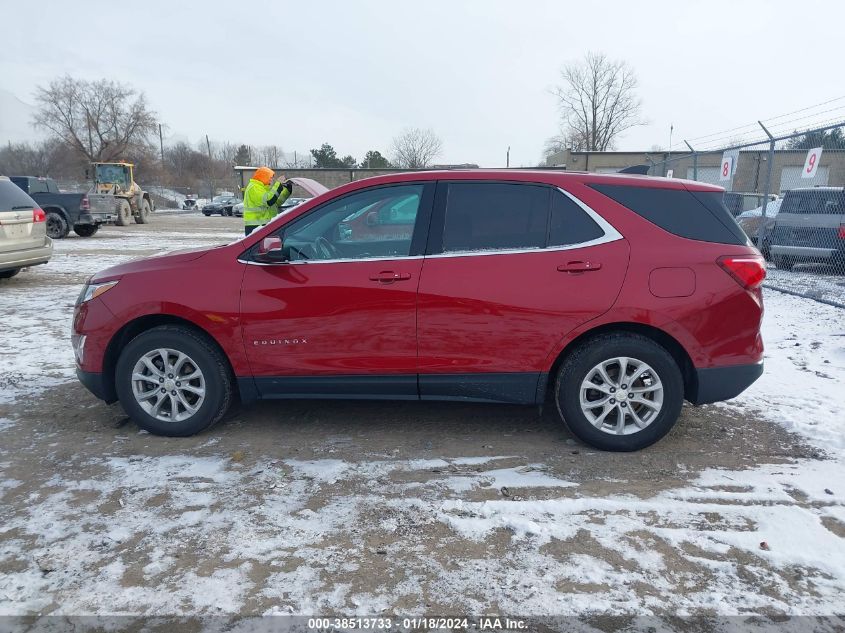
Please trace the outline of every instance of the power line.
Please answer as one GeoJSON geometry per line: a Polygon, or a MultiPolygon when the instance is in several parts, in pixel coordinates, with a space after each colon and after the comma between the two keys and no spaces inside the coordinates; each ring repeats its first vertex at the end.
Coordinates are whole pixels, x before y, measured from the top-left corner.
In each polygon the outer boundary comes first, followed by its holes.
{"type": "MultiPolygon", "coordinates": [[[[726,134],[742,130],[755,129],[759,129],[759,125],[756,123],[748,124],[693,138],[686,139],[691,142],[720,137],[720,140],[727,138],[726,134]]],[[[775,121],[791,115],[810,110],[839,101],[845,100],[845,95],[793,111],[761,120],[765,122],[775,121]]],[[[834,110],[839,108],[836,108],[825,112],[834,110]]],[[[800,117],[804,119],[809,117],[800,117]]],[[[815,114],[822,114],[823,112],[815,114]]]]}

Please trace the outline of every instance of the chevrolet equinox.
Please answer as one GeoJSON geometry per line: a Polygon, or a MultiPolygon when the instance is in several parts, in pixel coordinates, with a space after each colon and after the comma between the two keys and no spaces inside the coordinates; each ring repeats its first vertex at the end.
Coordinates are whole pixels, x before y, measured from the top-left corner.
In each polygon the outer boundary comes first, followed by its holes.
{"type": "Polygon", "coordinates": [[[82,290],[76,306],[72,335],[79,379],[96,396],[110,403],[118,400],[137,425],[157,435],[187,436],[207,429],[224,416],[233,399],[340,398],[477,401],[539,405],[552,398],[562,421],[579,439],[600,449],[626,451],[651,446],[674,426],[685,400],[697,405],[736,397],[762,374],[763,343],[761,337],[763,261],[725,207],[722,188],[685,180],[549,171],[468,170],[393,174],[350,183],[311,199],[237,242],[213,248],[180,252],[122,264],[95,274],[82,290]]]}

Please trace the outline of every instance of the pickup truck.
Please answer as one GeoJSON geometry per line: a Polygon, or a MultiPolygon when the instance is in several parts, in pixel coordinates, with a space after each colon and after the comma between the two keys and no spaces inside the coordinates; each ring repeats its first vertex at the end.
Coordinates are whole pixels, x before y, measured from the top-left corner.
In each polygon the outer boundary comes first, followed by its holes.
{"type": "Polygon", "coordinates": [[[92,237],[98,230],[101,224],[113,222],[116,218],[116,211],[114,197],[87,193],[61,193],[54,179],[49,178],[26,176],[13,176],[9,179],[37,202],[46,215],[46,228],[48,236],[53,239],[60,239],[66,237],[71,229],[81,237],[92,237]]]}

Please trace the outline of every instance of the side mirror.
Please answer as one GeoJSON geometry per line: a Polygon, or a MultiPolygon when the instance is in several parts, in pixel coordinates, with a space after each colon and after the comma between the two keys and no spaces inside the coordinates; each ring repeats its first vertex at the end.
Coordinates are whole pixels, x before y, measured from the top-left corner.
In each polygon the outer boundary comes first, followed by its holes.
{"type": "Polygon", "coordinates": [[[282,263],[288,260],[288,258],[283,247],[282,239],[277,236],[265,237],[259,244],[257,252],[257,260],[266,263],[282,263]]]}
{"type": "Polygon", "coordinates": [[[378,213],[375,211],[371,211],[366,214],[365,221],[366,225],[372,227],[378,225],[378,213]]]}

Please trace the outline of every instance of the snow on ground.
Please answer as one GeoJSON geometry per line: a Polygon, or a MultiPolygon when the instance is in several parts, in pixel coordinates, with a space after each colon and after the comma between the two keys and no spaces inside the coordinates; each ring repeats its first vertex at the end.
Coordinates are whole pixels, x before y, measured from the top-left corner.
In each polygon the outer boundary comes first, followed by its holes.
{"type": "MultiPolygon", "coordinates": [[[[652,494],[590,495],[559,471],[552,472],[532,454],[409,460],[361,455],[355,459],[261,459],[249,465],[216,450],[213,435],[194,452],[172,444],[172,455],[112,455],[87,452],[84,445],[43,480],[7,475],[11,457],[0,440],[0,566],[0,615],[125,613],[174,614],[259,612],[282,613],[426,611],[430,605],[461,605],[465,613],[497,611],[525,614],[831,614],[845,610],[845,477],[845,310],[769,290],[765,292],[766,373],[748,392],[720,408],[743,415],[756,414],[797,433],[829,454],[826,460],[797,460],[740,471],[707,469],[685,485],[652,494]]],[[[45,285],[7,283],[2,296],[4,326],[0,331],[0,404],[23,401],[57,383],[74,380],[69,337],[71,309],[85,277],[103,267],[159,251],[213,244],[241,237],[200,223],[196,230],[154,234],[103,229],[99,241],[67,239],[56,243],[56,255],[50,265],[24,272],[17,280],[45,280],[45,285]]],[[[769,281],[805,288],[810,283],[775,270],[769,281]]],[[[825,297],[845,295],[838,281],[823,279],[825,297]]],[[[15,430],[17,420],[0,417],[0,437],[15,430]]],[[[58,442],[33,431],[33,443],[58,442]]]]}
{"type": "MultiPolygon", "coordinates": [[[[845,310],[817,302],[771,290],[764,290],[765,311],[763,329],[765,348],[765,371],[762,377],[739,397],[723,405],[738,410],[752,410],[797,432],[822,448],[845,449],[845,344],[845,310]]],[[[845,302],[845,286],[838,295],[840,301],[845,302]]]]}
{"type": "Polygon", "coordinates": [[[766,286],[779,288],[805,296],[835,302],[845,306],[845,273],[832,267],[818,264],[798,265],[791,271],[783,271],[771,266],[767,270],[766,286]]]}

